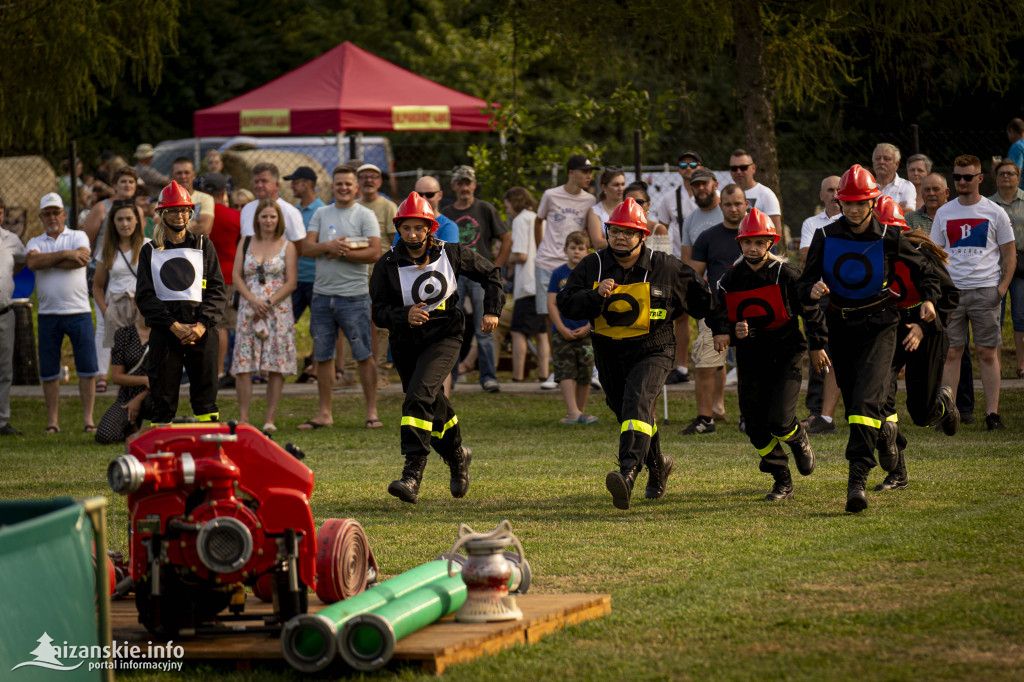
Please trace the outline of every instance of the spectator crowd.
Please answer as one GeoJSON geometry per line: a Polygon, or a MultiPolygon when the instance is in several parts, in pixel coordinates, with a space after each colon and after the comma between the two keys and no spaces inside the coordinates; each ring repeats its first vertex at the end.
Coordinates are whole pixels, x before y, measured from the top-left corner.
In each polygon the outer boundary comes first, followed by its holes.
{"type": "MultiPolygon", "coordinates": [[[[394,363],[388,329],[374,325],[369,284],[373,267],[401,239],[396,229],[397,202],[382,192],[385,173],[372,163],[337,166],[330,175],[331,203],[322,202],[317,172],[307,166],[282,169],[266,161],[251,167],[251,192],[237,188],[216,151],[205,157],[201,176],[189,157],[174,160],[169,178],[153,168],[154,146],[139,144],[132,165],[112,153],[101,154],[91,174],[62,161],[56,190],[43,196],[36,210],[45,232],[26,239],[27,210],[0,206],[0,435],[20,434],[10,408],[15,326],[12,304],[15,276],[27,267],[35,276],[39,371],[47,414],[47,434],[61,431],[58,396],[64,337],[71,341],[84,429],[102,443],[119,442],[149,421],[174,418],[179,387],[188,385],[196,418],[217,419],[216,391],[236,389],[240,422],[250,421],[254,382],[267,383],[263,431],[272,432],[285,378],[317,383],[318,408],[299,429],[318,429],[332,426],[334,386],[361,384],[367,429],[382,428],[376,397],[394,363]],[[307,311],[313,346],[310,358],[296,353],[296,325],[307,311]],[[98,421],[93,413],[96,394],[108,391],[111,384],[119,386],[115,403],[98,421]],[[186,347],[171,371],[155,357],[168,344],[186,347]],[[74,191],[80,229],[70,229],[67,215],[74,191]],[[289,181],[295,205],[280,196],[281,183],[289,181]]],[[[610,248],[606,224],[619,205],[630,198],[648,221],[651,245],[690,266],[712,289],[743,255],[735,235],[746,215],[756,208],[780,236],[786,232],[777,194],[757,180],[757,159],[739,147],[725,159],[731,182],[723,187],[699,150],[686,149],[674,160],[679,184],[652,203],[647,187],[616,168],[599,168],[582,153],[567,159],[565,183],[548,189],[537,199],[526,187],[508,187],[500,209],[478,196],[476,169],[460,164],[446,178],[421,176],[414,187],[437,217],[436,239],[468,247],[502,271],[508,300],[496,330],[483,323],[486,285],[460,275],[455,285],[467,328],[454,372],[443,381],[446,395],[460,376],[475,371],[483,392],[500,392],[499,357],[506,336],[510,342],[512,382],[529,381],[531,358],[541,387],[560,390],[566,409],[561,424],[587,425],[599,419],[586,411],[591,387],[601,388],[590,341],[591,323],[564,315],[555,302],[575,266],[592,250],[610,248]]],[[[948,258],[948,273],[961,298],[948,323],[949,347],[943,361],[942,385],[955,387],[962,423],[975,421],[971,352],[977,357],[984,394],[984,421],[988,429],[1004,428],[999,413],[1001,331],[1007,296],[1017,360],[1016,376],[1024,379],[1024,279],[1017,253],[1024,247],[1024,121],[1015,118],[1007,127],[1011,150],[993,165],[997,192],[986,198],[978,190],[986,171],[976,156],[958,156],[951,176],[934,171],[933,160],[920,153],[903,160],[895,145],[879,143],[869,158],[879,190],[902,208],[908,228],[923,229],[948,258]]],[[[696,413],[681,434],[700,437],[713,434],[727,417],[723,394],[736,360],[702,318],[692,339],[690,320],[684,310],[672,323],[676,349],[666,383],[695,381],[696,413]]],[[[817,365],[808,366],[807,417],[801,422],[809,435],[833,435],[840,392],[834,376],[817,365]]],[[[843,214],[836,196],[843,168],[820,181],[819,212],[803,221],[793,265],[805,266],[814,237],[843,214]]],[[[823,312],[830,305],[826,294],[817,304],[823,312]]]]}

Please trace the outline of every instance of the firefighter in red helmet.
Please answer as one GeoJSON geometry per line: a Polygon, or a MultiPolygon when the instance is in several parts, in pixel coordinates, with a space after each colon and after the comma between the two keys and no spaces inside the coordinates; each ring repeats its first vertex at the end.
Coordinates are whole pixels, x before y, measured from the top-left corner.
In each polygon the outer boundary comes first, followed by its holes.
{"type": "Polygon", "coordinates": [[[225,296],[225,286],[214,247],[208,238],[193,234],[187,229],[195,206],[187,190],[174,180],[160,192],[157,210],[162,220],[154,241],[143,246],[138,262],[136,300],[139,309],[151,331],[146,366],[152,403],[152,422],[167,423],[175,417],[183,366],[188,374],[191,407],[198,421],[215,421],[220,419],[217,404],[218,336],[210,333],[220,323],[225,296]]]}
{"type": "Polygon", "coordinates": [[[374,324],[389,330],[393,357],[405,393],[401,424],[401,451],[405,459],[401,477],[388,485],[388,493],[407,503],[416,503],[429,452],[432,447],[450,467],[450,493],[457,499],[468,492],[471,451],[463,446],[459,421],[443,389],[443,380],[452,372],[462,345],[465,317],[458,303],[457,276],[464,275],[485,287],[482,332],[491,332],[496,326],[505,301],[499,269],[468,247],[441,241],[434,236],[438,223],[431,205],[418,193],[412,192],[401,204],[393,221],[399,236],[398,243],[375,264],[369,284],[374,324]]]}
{"type": "Polygon", "coordinates": [[[796,408],[801,386],[803,357],[809,342],[811,363],[817,371],[828,370],[830,361],[824,349],[827,339],[823,313],[817,305],[803,304],[795,288],[800,270],[769,251],[779,238],[772,219],[754,207],[741,221],[736,238],[743,254],[718,282],[715,293],[718,305],[708,323],[714,335],[715,350],[722,352],[733,342],[737,351],[739,410],[746,416],[746,434],[760,456],[759,469],[773,477],[775,483],[764,499],[775,501],[793,498],[793,483],[784,444],[791,449],[799,472],[806,476],[814,471],[815,457],[806,432],[796,419],[796,408]],[[807,340],[799,328],[798,315],[804,318],[807,340]]]}
{"type": "MultiPolygon", "coordinates": [[[[908,412],[917,426],[940,426],[947,435],[955,435],[959,429],[960,418],[952,388],[940,385],[949,344],[946,326],[949,316],[959,303],[959,291],[952,282],[946,268],[947,255],[932,242],[927,232],[920,229],[910,230],[900,206],[891,197],[883,196],[876,201],[874,216],[882,224],[900,228],[906,238],[929,262],[940,283],[940,297],[936,304],[938,315],[930,322],[922,321],[920,294],[907,266],[901,260],[896,263],[894,280],[891,286],[900,317],[890,379],[891,385],[885,411],[886,417],[896,414],[895,404],[896,384],[900,370],[905,367],[906,400],[908,412]]],[[[907,488],[909,482],[905,456],[907,441],[901,428],[897,438],[898,461],[896,466],[874,490],[881,491],[907,488]]]]}
{"type": "Polygon", "coordinates": [[[929,323],[935,319],[935,303],[939,297],[939,281],[927,260],[903,237],[899,228],[883,225],[873,218],[872,209],[881,192],[873,176],[859,165],[854,165],[842,176],[837,195],[843,214],[839,219],[816,232],[809,249],[805,269],[797,284],[803,303],[815,302],[829,294],[830,300],[826,316],[830,352],[850,427],[846,455],[849,465],[846,511],[857,513],[867,508],[865,488],[870,469],[875,466],[874,450],[879,447],[878,464],[889,473],[898,466],[898,429],[894,415],[886,412],[899,315],[891,289],[898,260],[906,265],[921,297],[921,319],[929,323]]]}
{"type": "Polygon", "coordinates": [[[674,461],[662,453],[655,417],[655,401],[674,365],[675,341],[672,321],[684,312],[701,319],[711,311],[712,299],[706,283],[689,267],[670,255],[650,250],[644,242],[651,232],[644,211],[631,197],[615,208],[604,227],[609,246],[585,257],[573,271],[556,300],[560,313],[569,318],[591,320],[596,364],[608,404],[620,425],[618,469],[608,474],[605,481],[615,507],[628,510],[635,480],[645,462],[650,470],[645,496],[652,499],[663,498],[674,461]]]}

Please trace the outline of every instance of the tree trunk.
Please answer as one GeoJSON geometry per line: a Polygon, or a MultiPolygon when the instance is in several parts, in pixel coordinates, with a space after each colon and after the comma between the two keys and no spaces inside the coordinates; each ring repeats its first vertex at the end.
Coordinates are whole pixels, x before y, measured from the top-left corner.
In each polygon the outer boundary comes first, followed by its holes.
{"type": "Polygon", "coordinates": [[[768,89],[768,81],[764,60],[763,29],[760,11],[760,0],[731,0],[737,65],[737,91],[746,131],[746,145],[758,167],[757,180],[772,189],[781,200],[780,181],[773,108],[768,89]]]}

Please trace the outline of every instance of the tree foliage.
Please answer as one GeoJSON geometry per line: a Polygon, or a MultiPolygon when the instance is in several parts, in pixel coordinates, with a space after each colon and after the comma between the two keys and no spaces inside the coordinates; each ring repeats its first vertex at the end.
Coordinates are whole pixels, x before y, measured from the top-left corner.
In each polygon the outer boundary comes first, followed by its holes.
{"type": "Polygon", "coordinates": [[[167,0],[157,3],[142,3],[126,0],[6,0],[0,4],[0,65],[0,146],[22,148],[61,145],[67,140],[70,129],[96,113],[102,92],[111,90],[127,76],[135,87],[159,83],[165,56],[176,48],[179,0],[167,0]]]}

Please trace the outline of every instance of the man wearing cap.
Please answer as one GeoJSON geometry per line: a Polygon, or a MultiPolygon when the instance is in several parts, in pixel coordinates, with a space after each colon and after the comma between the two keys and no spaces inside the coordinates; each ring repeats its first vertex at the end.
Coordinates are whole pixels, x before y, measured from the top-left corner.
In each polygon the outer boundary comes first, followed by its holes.
{"type": "Polygon", "coordinates": [[[26,265],[36,273],[36,289],[38,297],[38,327],[40,379],[43,383],[48,422],[45,433],[60,433],[58,417],[59,379],[61,372],[61,346],[65,335],[70,338],[79,380],[79,390],[85,431],[93,434],[96,430],[93,418],[95,391],[95,378],[99,373],[85,266],[90,260],[89,238],[84,231],[65,229],[66,213],[60,196],[53,192],[42,197],[39,214],[45,233],[30,240],[26,246],[26,265]]]}
{"type": "Polygon", "coordinates": [[[152,167],[152,161],[155,156],[155,151],[152,145],[147,143],[137,145],[134,155],[136,162],[135,169],[139,178],[145,186],[150,198],[156,199],[163,187],[170,183],[170,179],[152,167]]]}
{"type": "MultiPolygon", "coordinates": [[[[317,209],[326,205],[316,193],[317,174],[310,166],[300,166],[292,173],[283,178],[291,182],[292,195],[299,201],[295,206],[299,211],[307,231],[311,220],[317,209]]],[[[303,313],[311,304],[316,273],[316,259],[306,256],[298,258],[298,277],[296,289],[292,294],[292,304],[294,319],[297,324],[303,313]]],[[[312,367],[313,375],[307,374],[306,370],[313,358],[308,357],[305,366],[296,379],[296,383],[307,383],[315,374],[315,366],[312,367]]]]}
{"type": "Polygon", "coordinates": [[[585,257],[571,272],[566,284],[556,299],[559,313],[568,318],[592,322],[595,358],[608,404],[619,420],[618,469],[607,474],[606,485],[616,509],[628,509],[635,479],[646,462],[650,472],[645,495],[649,499],[663,498],[674,461],[662,453],[656,421],[656,401],[671,369],[674,356],[673,319],[683,311],[702,319],[712,308],[711,294],[705,282],[688,266],[668,254],[653,251],[643,243],[650,232],[646,215],[631,197],[613,211],[606,224],[607,247],[585,257]]]}
{"type": "MultiPolygon", "coordinates": [[[[15,340],[16,319],[12,307],[12,297],[14,290],[14,276],[25,266],[26,252],[19,237],[13,233],[0,227],[0,436],[9,435],[20,435],[21,432],[10,425],[10,389],[13,378],[13,355],[15,340]]],[[[2,226],[6,208],[4,202],[0,198],[0,224],[2,226]]]]}
{"type": "Polygon", "coordinates": [[[219,382],[219,388],[234,388],[235,382],[229,368],[225,368],[225,361],[230,344],[230,333],[236,328],[237,312],[232,303],[236,290],[232,277],[234,261],[240,234],[240,211],[230,208],[227,187],[227,176],[218,172],[210,172],[197,176],[194,183],[197,189],[210,195],[214,202],[214,219],[212,231],[209,237],[217,255],[225,285],[225,299],[221,310],[223,319],[217,326],[219,343],[217,372],[222,373],[219,382]]]}
{"type": "Polygon", "coordinates": [[[359,203],[373,211],[378,220],[381,230],[381,238],[382,244],[391,244],[396,235],[393,219],[397,212],[397,206],[389,199],[379,193],[383,180],[383,174],[379,167],[371,163],[364,163],[357,168],[357,177],[360,193],[359,203]]]}
{"type": "Polygon", "coordinates": [[[692,172],[690,182],[693,193],[692,197],[696,210],[690,211],[684,221],[679,250],[682,262],[687,262],[690,258],[697,239],[704,231],[723,222],[723,216],[717,178],[711,171],[705,168],[698,168],[692,172]]]}
{"type": "MultiPolygon", "coordinates": [[[[456,201],[443,209],[443,214],[457,224],[461,243],[473,249],[500,269],[506,262],[511,251],[511,236],[506,225],[493,205],[475,197],[476,184],[475,171],[471,166],[461,165],[453,169],[451,185],[456,195],[456,201]],[[493,254],[492,241],[501,240],[497,255],[493,254]]],[[[500,388],[496,375],[495,350],[491,331],[484,332],[481,325],[484,313],[484,288],[476,282],[460,277],[458,287],[459,300],[464,301],[470,300],[473,310],[473,328],[478,347],[479,382],[486,392],[499,392],[500,388]]]]}
{"type": "Polygon", "coordinates": [[[567,161],[567,184],[546,190],[542,196],[534,223],[534,230],[537,249],[535,262],[536,274],[536,313],[547,316],[547,293],[552,271],[567,262],[564,250],[565,240],[569,233],[575,231],[586,231],[587,212],[598,200],[586,190],[591,186],[595,167],[585,155],[576,154],[567,161]]]}
{"type": "MultiPolygon", "coordinates": [[[[359,203],[373,211],[378,221],[380,228],[382,251],[387,249],[397,236],[393,222],[394,217],[397,213],[397,207],[390,199],[378,193],[383,181],[383,174],[379,167],[371,163],[364,163],[357,168],[357,177],[360,193],[359,203]]],[[[387,361],[389,342],[389,331],[385,328],[378,328],[374,324],[371,328],[372,334],[372,342],[378,361],[378,365],[383,367],[387,361]]],[[[383,373],[378,380],[380,388],[388,385],[387,373],[383,373]]]]}
{"type": "Polygon", "coordinates": [[[301,258],[306,235],[306,228],[301,214],[297,208],[286,201],[279,195],[280,183],[280,172],[275,164],[262,162],[255,165],[252,169],[253,192],[256,198],[241,209],[240,224],[240,234],[242,238],[254,235],[255,215],[258,204],[262,199],[274,200],[280,208],[285,219],[285,229],[284,236],[295,245],[297,253],[301,258]]]}

